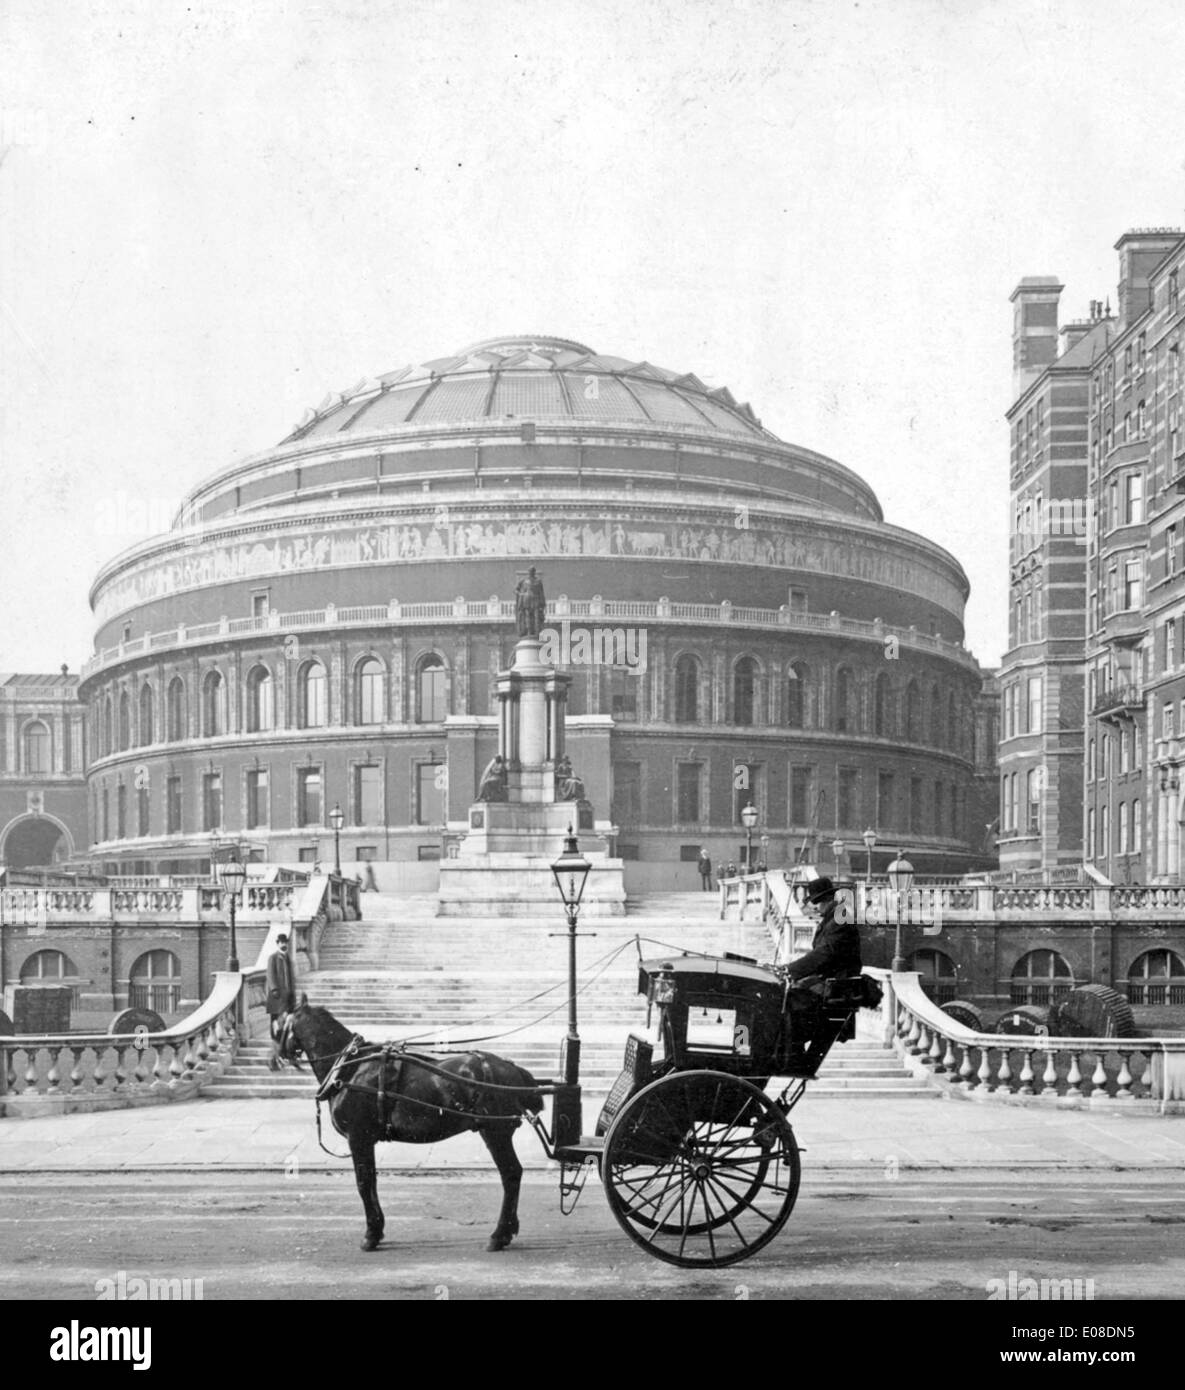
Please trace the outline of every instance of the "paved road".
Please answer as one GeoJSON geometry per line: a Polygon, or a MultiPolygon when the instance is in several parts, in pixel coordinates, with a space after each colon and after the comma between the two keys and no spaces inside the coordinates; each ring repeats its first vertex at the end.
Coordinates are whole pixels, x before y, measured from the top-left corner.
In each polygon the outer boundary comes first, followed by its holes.
{"type": "Polygon", "coordinates": [[[362,1227],[361,1207],[348,1173],[307,1173],[287,1179],[266,1174],[3,1175],[0,1179],[0,1299],[94,1299],[104,1278],[201,1279],[203,1299],[775,1299],[941,1299],[986,1301],[992,1279],[1093,1279],[1095,1299],[1185,1298],[1185,1194],[1178,1182],[1152,1173],[1003,1173],[997,1170],[875,1179],[839,1174],[808,1174],[791,1224],[769,1249],[743,1265],[710,1274],[676,1269],[645,1256],[617,1227],[593,1178],[575,1215],[559,1216],[554,1177],[528,1173],[521,1202],[522,1234],[508,1253],[487,1255],[483,1246],[496,1217],[499,1187],[469,1174],[436,1177],[388,1175],[381,1181],[388,1239],[376,1254],[364,1255],[357,1249],[362,1227]]]}

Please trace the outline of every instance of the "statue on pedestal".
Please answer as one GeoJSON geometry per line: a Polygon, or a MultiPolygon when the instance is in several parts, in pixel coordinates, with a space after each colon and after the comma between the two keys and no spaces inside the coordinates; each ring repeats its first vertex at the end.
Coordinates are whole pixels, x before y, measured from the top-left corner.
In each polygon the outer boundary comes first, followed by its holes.
{"type": "Polygon", "coordinates": [[[515,614],[517,633],[520,638],[538,637],[546,619],[546,603],[542,581],[532,565],[527,575],[520,579],[515,592],[515,614]]]}
{"type": "Polygon", "coordinates": [[[506,801],[508,796],[508,769],[502,754],[497,754],[487,765],[482,775],[477,795],[477,800],[486,802],[499,801],[506,801]]]}
{"type": "Polygon", "coordinates": [[[585,796],[585,787],[583,781],[574,773],[570,759],[565,754],[555,763],[555,776],[556,796],[560,801],[583,800],[585,796]]]}

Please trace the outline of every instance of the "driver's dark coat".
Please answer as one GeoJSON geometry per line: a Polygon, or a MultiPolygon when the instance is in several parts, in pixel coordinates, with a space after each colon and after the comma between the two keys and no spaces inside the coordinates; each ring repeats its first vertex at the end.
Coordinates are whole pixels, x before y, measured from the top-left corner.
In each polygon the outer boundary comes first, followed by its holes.
{"type": "Polygon", "coordinates": [[[827,905],[815,933],[810,951],[786,967],[784,974],[787,979],[794,980],[816,975],[831,978],[839,978],[858,975],[863,970],[858,928],[852,920],[835,921],[836,901],[833,897],[827,905]]]}
{"type": "Polygon", "coordinates": [[[292,961],[288,953],[277,950],[268,959],[266,969],[267,996],[266,1009],[269,1016],[278,1016],[292,1011],[295,1007],[295,974],[292,961]]]}

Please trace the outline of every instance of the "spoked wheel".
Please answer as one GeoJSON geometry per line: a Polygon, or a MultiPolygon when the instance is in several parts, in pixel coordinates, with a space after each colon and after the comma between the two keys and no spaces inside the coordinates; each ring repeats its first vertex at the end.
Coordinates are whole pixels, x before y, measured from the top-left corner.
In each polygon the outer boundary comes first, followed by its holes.
{"type": "Polygon", "coordinates": [[[767,1245],[782,1228],[794,1207],[800,1180],[800,1159],[793,1131],[784,1114],[759,1088],[740,1078],[709,1071],[671,1073],[641,1090],[622,1107],[607,1134],[602,1159],[602,1178],[612,1213],[631,1239],[658,1259],[686,1267],[720,1267],[745,1259],[767,1245]]]}

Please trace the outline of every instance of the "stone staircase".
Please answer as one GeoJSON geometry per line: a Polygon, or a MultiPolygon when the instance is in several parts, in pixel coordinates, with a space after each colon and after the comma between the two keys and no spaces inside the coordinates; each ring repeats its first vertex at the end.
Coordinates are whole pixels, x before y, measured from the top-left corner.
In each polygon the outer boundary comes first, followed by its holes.
{"type": "MultiPolygon", "coordinates": [[[[364,921],[333,924],[322,941],[318,970],[298,980],[298,989],[370,1041],[405,1040],[412,1049],[432,1042],[446,1049],[482,1048],[512,1059],[541,1080],[558,1077],[560,1044],[567,1027],[567,941],[562,912],[552,921],[530,918],[437,918],[435,896],[363,895],[364,921]]],[[[729,951],[763,961],[773,954],[769,934],[761,922],[720,922],[717,895],[688,892],[650,895],[628,902],[626,918],[588,918],[578,940],[578,1019],[582,1045],[581,1079],[593,1107],[608,1091],[620,1068],[628,1032],[646,1027],[646,1003],[637,993],[637,960],[687,951],[720,954],[729,951]]],[[[856,1040],[833,1051],[809,1093],[869,1098],[893,1093],[930,1094],[924,1081],[914,1081],[890,1051],[856,1040]]],[[[266,1069],[267,1043],[247,1044],[231,1071],[203,1092],[210,1096],[271,1096],[312,1094],[312,1081],[292,1072],[273,1074],[266,1069]]]]}

